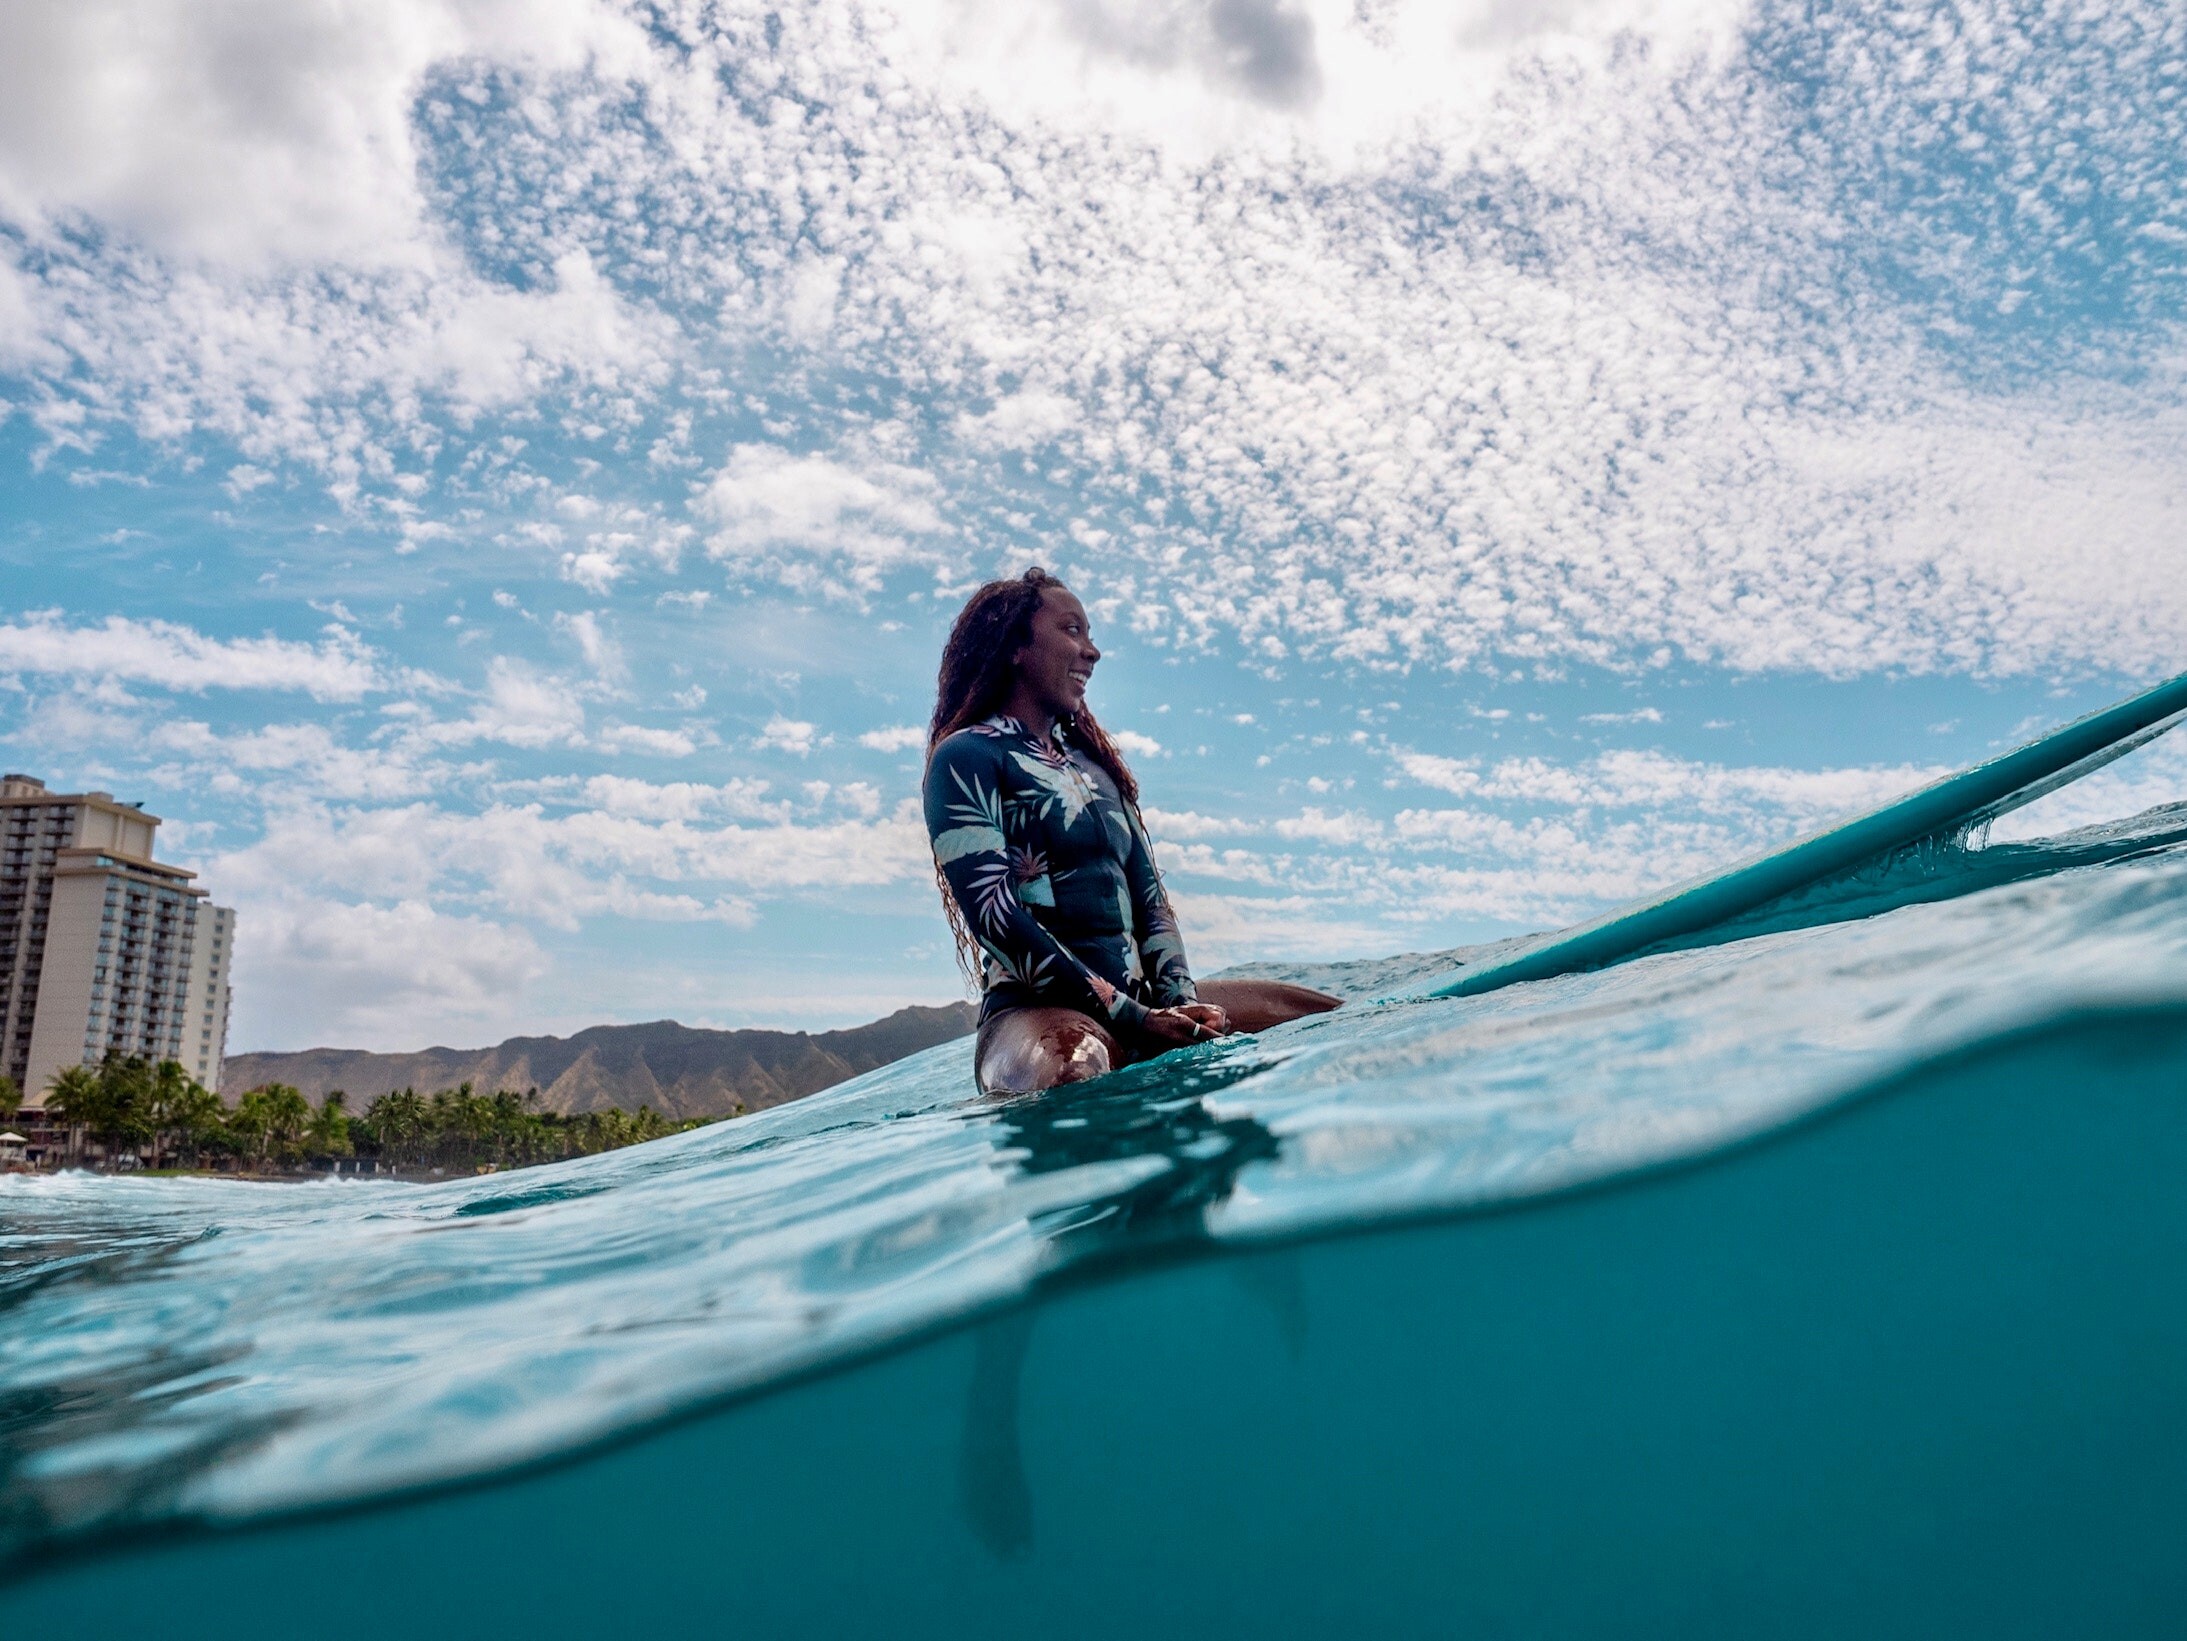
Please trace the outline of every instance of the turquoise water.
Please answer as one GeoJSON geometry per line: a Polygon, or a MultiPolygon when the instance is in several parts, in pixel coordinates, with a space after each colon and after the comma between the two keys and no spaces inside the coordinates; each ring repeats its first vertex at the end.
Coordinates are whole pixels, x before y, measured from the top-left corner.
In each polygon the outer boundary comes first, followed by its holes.
{"type": "Polygon", "coordinates": [[[2187,809],[2051,840],[1912,853],[1748,918],[1712,943],[1470,999],[1408,997],[1464,952],[1286,972],[1380,1001],[1028,1101],[970,1098],[968,1044],[949,1045],[783,1109],[610,1156],[431,1188],[63,1178],[0,1180],[0,1543],[10,1624],[125,1634],[597,1633],[612,1626],[823,1634],[1692,1634],[2176,1634],[2187,1615],[2187,1256],[2187,809]]]}

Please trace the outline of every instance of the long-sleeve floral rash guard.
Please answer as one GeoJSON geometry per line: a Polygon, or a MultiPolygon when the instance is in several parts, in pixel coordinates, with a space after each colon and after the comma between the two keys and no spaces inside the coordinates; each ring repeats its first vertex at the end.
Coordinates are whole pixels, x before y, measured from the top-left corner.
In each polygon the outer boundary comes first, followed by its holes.
{"type": "Polygon", "coordinates": [[[1036,739],[1014,717],[998,716],[954,733],[933,752],[924,781],[924,807],[935,858],[984,957],[982,1021],[1005,1009],[1035,1005],[1066,1006],[1125,1029],[1141,1029],[1149,1010],[1197,1000],[1178,928],[1156,870],[1141,819],[1104,770],[1068,742],[1060,724],[1048,741],[1036,739]]]}

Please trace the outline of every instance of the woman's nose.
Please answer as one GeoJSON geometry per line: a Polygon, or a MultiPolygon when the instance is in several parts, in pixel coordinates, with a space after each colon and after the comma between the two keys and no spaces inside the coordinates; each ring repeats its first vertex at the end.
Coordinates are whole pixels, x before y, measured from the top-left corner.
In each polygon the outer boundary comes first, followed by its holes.
{"type": "Polygon", "coordinates": [[[1101,659],[1102,653],[1089,637],[1082,645],[1082,653],[1085,660],[1090,664],[1096,663],[1101,659]]]}

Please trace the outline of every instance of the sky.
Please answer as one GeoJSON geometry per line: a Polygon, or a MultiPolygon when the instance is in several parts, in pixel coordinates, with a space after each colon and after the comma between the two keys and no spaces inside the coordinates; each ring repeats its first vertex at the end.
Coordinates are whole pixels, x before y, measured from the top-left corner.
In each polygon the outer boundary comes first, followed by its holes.
{"type": "MultiPolygon", "coordinates": [[[[961,995],[914,802],[941,635],[979,581],[1042,563],[1085,597],[1104,651],[1091,699],[1132,757],[1194,965],[1429,950],[1573,920],[1880,800],[2187,666],[2187,20],[2173,0],[1907,4],[1814,0],[768,0],[17,0],[0,10],[0,759],[64,789],[105,788],[162,816],[161,849],[239,913],[233,1051],[329,1044],[393,1050],[645,1019],[820,1029],[961,995]]],[[[2187,799],[2187,752],[2167,741],[2028,813],[2026,831],[2187,799]]]]}

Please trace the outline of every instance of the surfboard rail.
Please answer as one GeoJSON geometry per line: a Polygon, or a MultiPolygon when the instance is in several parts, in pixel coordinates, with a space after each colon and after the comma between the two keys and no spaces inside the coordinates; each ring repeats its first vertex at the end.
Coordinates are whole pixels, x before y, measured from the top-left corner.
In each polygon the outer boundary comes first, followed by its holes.
{"type": "Polygon", "coordinates": [[[1659,944],[1701,931],[1888,852],[1976,826],[2043,796],[2142,746],[2187,718],[2187,672],[2050,732],[2029,743],[1790,843],[1646,897],[1475,968],[1459,969],[1426,989],[1426,997],[1451,998],[1476,995],[1518,983],[1607,967],[1659,944]]]}

